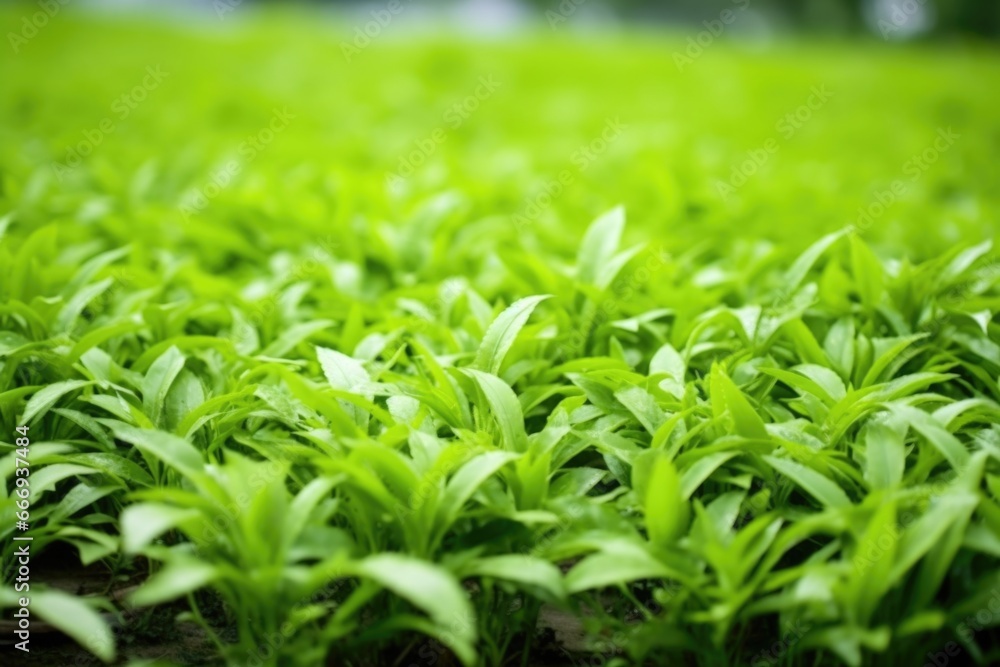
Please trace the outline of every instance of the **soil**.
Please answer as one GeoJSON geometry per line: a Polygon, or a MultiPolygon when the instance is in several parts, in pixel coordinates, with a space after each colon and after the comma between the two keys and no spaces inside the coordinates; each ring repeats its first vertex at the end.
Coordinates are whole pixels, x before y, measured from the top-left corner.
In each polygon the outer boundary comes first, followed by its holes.
{"type": "MultiPolygon", "coordinates": [[[[143,562],[133,563],[130,572],[115,573],[103,564],[81,566],[75,550],[51,543],[42,556],[32,562],[32,576],[50,586],[78,596],[103,596],[115,603],[118,614],[106,613],[105,617],[112,629],[118,653],[117,666],[143,660],[149,666],[184,665],[221,665],[215,646],[200,626],[190,622],[178,622],[175,618],[187,608],[184,602],[142,610],[129,608],[124,599],[144,580],[146,568],[143,562]]],[[[532,667],[573,667],[604,664],[599,656],[588,651],[583,627],[573,614],[545,605],[539,613],[538,631],[532,642],[532,667]]],[[[17,655],[17,664],[26,667],[95,667],[103,663],[51,625],[34,618],[31,627],[30,652],[17,655]]],[[[5,653],[14,653],[16,623],[10,618],[0,619],[0,646],[5,653]]],[[[209,603],[203,611],[208,618],[223,622],[222,605],[209,603]]],[[[460,664],[449,655],[439,655],[435,664],[439,667],[460,664]]],[[[515,647],[511,654],[519,657],[520,649],[515,647]]],[[[518,659],[512,657],[511,664],[520,664],[518,659]]]]}

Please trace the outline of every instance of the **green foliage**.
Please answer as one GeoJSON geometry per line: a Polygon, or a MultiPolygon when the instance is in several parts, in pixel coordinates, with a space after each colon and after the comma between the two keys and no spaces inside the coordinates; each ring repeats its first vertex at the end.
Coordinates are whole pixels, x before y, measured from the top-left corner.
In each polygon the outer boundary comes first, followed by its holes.
{"type": "MultiPolygon", "coordinates": [[[[41,158],[3,144],[0,241],[0,469],[6,481],[0,526],[6,581],[12,580],[17,425],[30,425],[32,549],[71,545],[82,563],[140,572],[144,581],[129,599],[137,607],[176,605],[212,639],[220,660],[237,666],[259,658],[271,665],[377,665],[435,647],[465,665],[538,664],[544,616],[558,610],[585,629],[593,658],[624,664],[916,664],[951,640],[983,664],[997,658],[990,632],[958,630],[997,591],[1000,550],[1000,272],[991,254],[997,204],[984,151],[972,140],[941,154],[941,171],[874,229],[844,228],[859,203],[841,203],[874,173],[884,179],[909,141],[890,136],[890,162],[862,160],[816,137],[850,129],[857,110],[830,106],[827,118],[726,205],[713,199],[710,157],[725,149],[686,138],[700,134],[752,142],[760,129],[719,111],[678,111],[692,131],[656,130],[660,108],[636,97],[636,139],[623,138],[557,202],[515,235],[507,214],[532,189],[489,137],[457,127],[432,163],[394,190],[382,170],[425,118],[423,108],[456,92],[370,76],[397,71],[373,48],[334,99],[305,46],[294,45],[281,69],[318,97],[241,178],[191,218],[176,203],[225,156],[235,135],[220,125],[177,154],[176,121],[233,117],[233,127],[264,123],[275,94],[231,82],[230,99],[192,93],[177,115],[150,102],[120,129],[152,133],[140,151],[114,137],[58,184],[43,161],[66,139],[61,118],[46,112],[30,122],[5,98],[0,109],[30,144],[52,131],[41,158]],[[360,90],[377,104],[385,134],[368,146],[375,122],[340,98],[360,90]],[[795,184],[796,168],[822,151],[832,163],[809,184],[795,184]],[[683,162],[653,168],[670,146],[683,162]],[[580,215],[608,209],[584,230],[580,215]],[[395,104],[414,116],[397,127],[395,104]]],[[[483,117],[538,145],[546,169],[602,124],[623,70],[655,75],[669,59],[641,42],[599,46],[607,62],[569,43],[535,45],[530,57],[489,45],[479,65],[501,54],[502,74],[535,91],[538,54],[579,54],[578,68],[609,86],[588,105],[522,93],[483,101],[483,117]],[[581,108],[581,119],[553,134],[524,119],[548,108],[581,108]]],[[[112,603],[41,589],[33,601],[39,615],[106,662],[116,657],[105,615],[112,603]]],[[[743,67],[757,100],[783,77],[803,80],[797,68],[733,58],[720,46],[721,63],[706,55],[706,78],[670,84],[705,97],[704,82],[743,67]]],[[[172,46],[178,87],[225,79],[233,63],[203,73],[210,40],[184,35],[172,46]]],[[[992,127],[993,97],[975,74],[996,67],[987,56],[969,61],[971,87],[953,91],[969,110],[962,132],[992,127]]],[[[23,60],[4,84],[24,107],[74,98],[70,82],[36,91],[35,65],[23,60]]],[[[894,78],[891,94],[919,100],[928,57],[919,52],[877,64],[894,78]]],[[[413,50],[420,71],[465,74],[467,46],[445,44],[413,50]]],[[[123,85],[125,69],[95,37],[95,92],[82,102],[89,114],[108,86],[123,85]]],[[[269,38],[250,25],[236,29],[233,48],[251,61],[269,38]]],[[[869,79],[808,49],[818,68],[849,88],[869,79]]],[[[935,113],[914,111],[896,131],[912,138],[935,113]]],[[[103,23],[95,29],[124,45],[139,40],[103,23]]],[[[43,47],[55,67],[73,50],[53,43],[43,47]]],[[[161,28],[138,31],[166,49],[161,28]]],[[[850,63],[866,62],[859,54],[835,51],[850,63]]]]}

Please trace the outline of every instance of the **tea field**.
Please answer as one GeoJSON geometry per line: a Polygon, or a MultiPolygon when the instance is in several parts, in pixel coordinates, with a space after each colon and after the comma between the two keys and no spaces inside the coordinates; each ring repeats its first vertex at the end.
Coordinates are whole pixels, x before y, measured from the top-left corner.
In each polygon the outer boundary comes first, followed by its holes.
{"type": "Polygon", "coordinates": [[[694,50],[684,32],[539,30],[511,37],[386,30],[365,43],[351,26],[289,11],[232,13],[200,24],[62,12],[24,38],[24,5],[4,8],[0,76],[0,462],[6,487],[0,506],[4,664],[451,666],[574,665],[952,665],[1000,662],[1000,267],[993,244],[1000,235],[1000,53],[975,41],[904,45],[823,39],[741,43],[719,40],[694,50]]]}

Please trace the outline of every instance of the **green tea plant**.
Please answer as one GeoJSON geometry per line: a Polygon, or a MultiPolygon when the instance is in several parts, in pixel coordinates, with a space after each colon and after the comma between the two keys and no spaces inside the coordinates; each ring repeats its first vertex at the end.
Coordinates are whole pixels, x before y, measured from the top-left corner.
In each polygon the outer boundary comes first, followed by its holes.
{"type": "MultiPolygon", "coordinates": [[[[0,451],[4,618],[23,606],[103,662],[144,664],[137,648],[115,639],[127,613],[164,614],[207,642],[204,656],[170,654],[169,661],[240,665],[795,665],[921,664],[937,656],[996,663],[1000,591],[1000,271],[993,251],[998,207],[993,150],[996,56],[992,51],[793,44],[749,56],[721,42],[686,73],[674,69],[665,37],[523,38],[483,45],[446,37],[379,44],[351,63],[333,62],[327,34],[283,12],[227,26],[225,55],[220,36],[130,20],[121,25],[66,12],[17,59],[5,53],[0,133],[0,451]],[[819,80],[836,92],[727,198],[717,188],[819,80]],[[135,82],[137,57],[162,59],[166,77],[95,143],[87,138],[135,82]],[[501,85],[456,127],[443,115],[491,71],[501,85]],[[95,594],[67,591],[46,580],[43,557],[68,573],[107,581],[95,594]],[[898,123],[876,130],[857,110],[881,104],[898,110],[898,123]],[[440,126],[445,138],[413,168],[410,152],[440,126]],[[93,66],[77,73],[75,39],[86,32],[93,66]],[[915,166],[942,126],[958,137],[915,166]],[[22,536],[30,536],[30,577],[21,571],[22,536]],[[846,147],[879,146],[863,160],[846,147]],[[120,596],[123,578],[140,584],[120,596]]],[[[33,633],[31,651],[53,650],[33,633]]]]}

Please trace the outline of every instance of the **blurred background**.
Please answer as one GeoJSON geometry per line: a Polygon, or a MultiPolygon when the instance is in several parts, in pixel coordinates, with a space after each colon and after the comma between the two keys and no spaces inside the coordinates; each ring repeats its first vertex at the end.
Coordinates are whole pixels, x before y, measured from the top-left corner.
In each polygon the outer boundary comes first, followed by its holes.
{"type": "Polygon", "coordinates": [[[375,2],[267,2],[260,0],[35,0],[0,4],[0,82],[0,206],[28,225],[67,220],[114,247],[142,233],[154,249],[186,234],[212,235],[200,262],[225,266],[227,243],[266,253],[335,231],[353,239],[355,260],[408,252],[415,235],[443,245],[470,244],[483,265],[433,267],[433,271],[490,271],[490,249],[501,245],[541,248],[572,257],[584,227],[602,211],[624,204],[633,240],[659,239],[675,248],[699,248],[719,256],[756,255],[768,243],[793,253],[825,234],[854,224],[882,254],[919,258],[938,254],[943,244],[999,236],[1000,53],[996,47],[1000,3],[983,0],[676,0],[379,0],[375,2]],[[365,234],[384,223],[379,240],[365,234]]]}
{"type": "MultiPolygon", "coordinates": [[[[452,20],[462,24],[500,30],[511,29],[538,22],[561,23],[553,14],[572,15],[576,27],[594,23],[606,26],[621,22],[678,26],[693,25],[716,18],[725,9],[740,9],[740,15],[733,23],[739,31],[754,34],[770,31],[804,31],[828,33],[889,35],[893,39],[968,34],[995,37],[1000,29],[1000,3],[988,0],[499,0],[400,0],[402,5],[419,6],[417,20],[432,21],[452,20]]],[[[226,6],[288,5],[281,0],[74,0],[73,4],[111,9],[149,9],[209,13],[226,12],[226,6]]],[[[372,10],[382,9],[389,3],[366,0],[304,0],[301,4],[326,8],[344,14],[366,14],[372,10]]]]}

